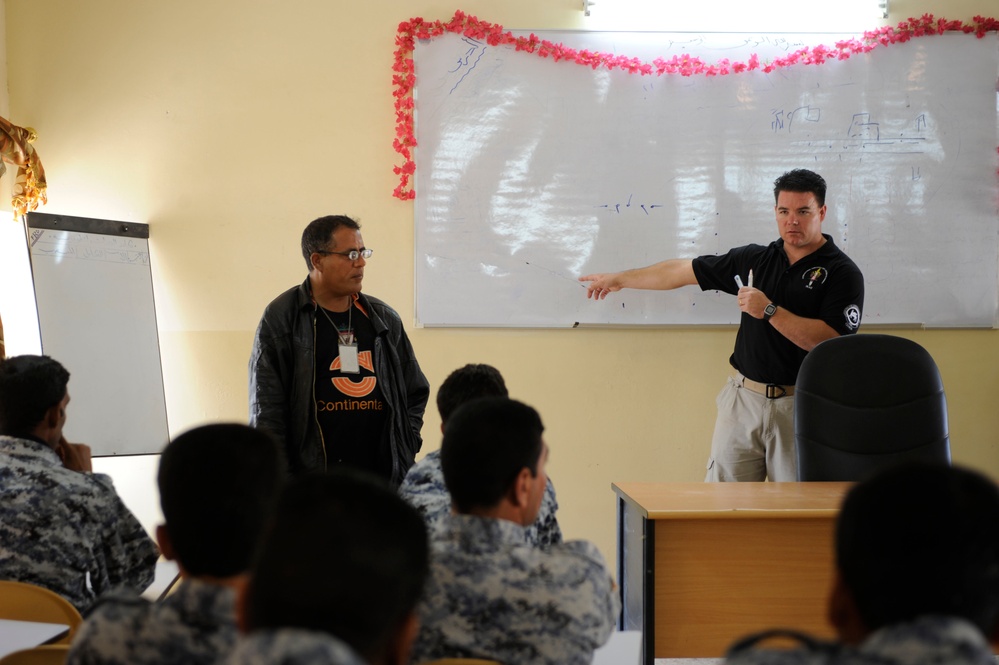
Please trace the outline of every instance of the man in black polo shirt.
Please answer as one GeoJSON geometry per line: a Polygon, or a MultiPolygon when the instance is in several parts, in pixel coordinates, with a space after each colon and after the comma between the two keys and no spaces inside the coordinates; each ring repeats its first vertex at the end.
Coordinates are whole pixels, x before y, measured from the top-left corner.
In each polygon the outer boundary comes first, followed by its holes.
{"type": "Polygon", "coordinates": [[[785,173],[774,182],[775,211],[780,239],[766,246],[748,245],[718,256],[702,256],[695,259],[672,259],[643,268],[614,273],[596,273],[578,278],[588,283],[587,296],[600,299],[623,288],[667,290],[697,284],[704,290],[719,290],[736,296],[742,314],[734,352],[729,360],[734,371],[718,398],[719,407],[706,481],[796,481],[796,462],[793,437],[793,392],[800,364],[809,350],[826,339],[856,332],[861,321],[864,291],[863,276],[855,264],[820,229],[826,213],[824,178],[810,171],[799,169],[785,173]]]}

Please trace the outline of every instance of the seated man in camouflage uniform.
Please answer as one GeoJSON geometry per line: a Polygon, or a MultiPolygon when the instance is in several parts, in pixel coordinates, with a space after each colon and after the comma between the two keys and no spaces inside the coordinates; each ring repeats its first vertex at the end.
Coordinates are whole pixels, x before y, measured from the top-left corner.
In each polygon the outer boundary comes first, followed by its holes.
{"type": "Polygon", "coordinates": [[[730,650],[727,661],[732,665],[967,665],[996,665],[988,640],[999,637],[999,486],[978,473],[942,465],[912,464],[892,468],[853,488],[844,501],[836,526],[836,576],[827,614],[839,637],[837,644],[786,631],[773,631],[745,639],[730,650]],[[771,636],[790,637],[803,645],[799,649],[769,650],[752,648],[771,636]]]}
{"type": "Polygon", "coordinates": [[[415,607],[423,589],[428,570],[427,534],[422,518],[383,481],[358,470],[338,466],[328,474],[312,474],[292,479],[279,501],[273,523],[252,568],[240,609],[240,626],[246,633],[226,662],[230,665],[282,664],[287,665],[405,665],[416,629],[415,607]]]}
{"type": "Polygon", "coordinates": [[[61,364],[49,357],[24,355],[0,361],[0,579],[19,581],[43,586],[65,597],[85,614],[97,595],[119,586],[141,591],[153,581],[158,550],[143,528],[118,497],[109,476],[91,473],[90,447],[68,443],[63,436],[69,394],[67,390],[69,374],[61,364]]]}
{"type": "Polygon", "coordinates": [[[447,422],[441,452],[443,473],[456,513],[448,517],[442,533],[431,545],[431,578],[420,608],[421,628],[414,651],[414,663],[446,657],[484,658],[520,665],[567,665],[591,663],[593,651],[609,639],[620,610],[620,597],[600,554],[590,542],[574,541],[539,549],[524,542],[524,527],[535,521],[544,491],[548,450],[542,438],[543,426],[537,411],[527,405],[499,396],[467,402],[447,422]]]}
{"type": "MultiPolygon", "coordinates": [[[[451,511],[451,498],[445,485],[440,460],[440,450],[429,453],[409,470],[400,488],[400,494],[423,514],[432,535],[437,532],[451,511]]],[[[469,364],[452,372],[439,387],[436,400],[442,423],[442,432],[450,415],[465,402],[481,397],[494,396],[506,397],[508,393],[503,377],[496,368],[485,364],[469,364]]],[[[562,534],[556,515],[558,506],[554,486],[548,477],[538,516],[534,523],[526,528],[525,533],[528,543],[544,546],[562,543],[562,534]]]]}
{"type": "Polygon", "coordinates": [[[283,460],[276,440],[266,433],[240,424],[215,424],[196,428],[178,436],[162,452],[158,476],[161,505],[165,521],[156,531],[164,556],[177,561],[183,579],[175,590],[162,601],[155,604],[133,594],[116,594],[100,599],[76,636],[67,662],[71,665],[152,665],[172,663],[210,665],[229,652],[236,640],[235,591],[244,582],[252,556],[285,475],[283,460]]]}

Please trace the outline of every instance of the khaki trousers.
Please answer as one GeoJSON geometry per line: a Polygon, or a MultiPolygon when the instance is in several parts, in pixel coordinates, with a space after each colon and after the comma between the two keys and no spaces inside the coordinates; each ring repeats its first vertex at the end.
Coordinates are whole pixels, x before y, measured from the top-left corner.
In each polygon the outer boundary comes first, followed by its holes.
{"type": "Polygon", "coordinates": [[[716,400],[718,413],[712,443],[711,454],[707,464],[706,482],[745,481],[761,481],[768,479],[773,482],[797,481],[793,423],[793,396],[770,399],[743,386],[730,376],[716,400]]]}

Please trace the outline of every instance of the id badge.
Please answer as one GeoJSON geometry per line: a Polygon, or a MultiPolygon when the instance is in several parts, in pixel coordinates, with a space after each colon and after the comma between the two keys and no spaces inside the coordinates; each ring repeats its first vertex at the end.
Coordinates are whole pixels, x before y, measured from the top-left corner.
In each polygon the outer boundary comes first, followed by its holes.
{"type": "Polygon", "coordinates": [[[358,352],[358,348],[356,343],[352,344],[338,344],[340,363],[340,372],[348,374],[357,374],[360,372],[358,352]]]}

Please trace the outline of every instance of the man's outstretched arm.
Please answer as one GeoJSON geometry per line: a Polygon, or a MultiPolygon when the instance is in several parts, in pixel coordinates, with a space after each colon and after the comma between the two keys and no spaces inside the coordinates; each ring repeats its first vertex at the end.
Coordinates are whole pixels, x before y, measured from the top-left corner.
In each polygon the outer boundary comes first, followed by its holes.
{"type": "Polygon", "coordinates": [[[618,291],[624,288],[652,290],[669,290],[689,285],[697,285],[691,259],[671,259],[650,266],[613,273],[595,273],[579,277],[580,282],[590,282],[587,286],[587,298],[603,299],[610,293],[618,291]]]}

